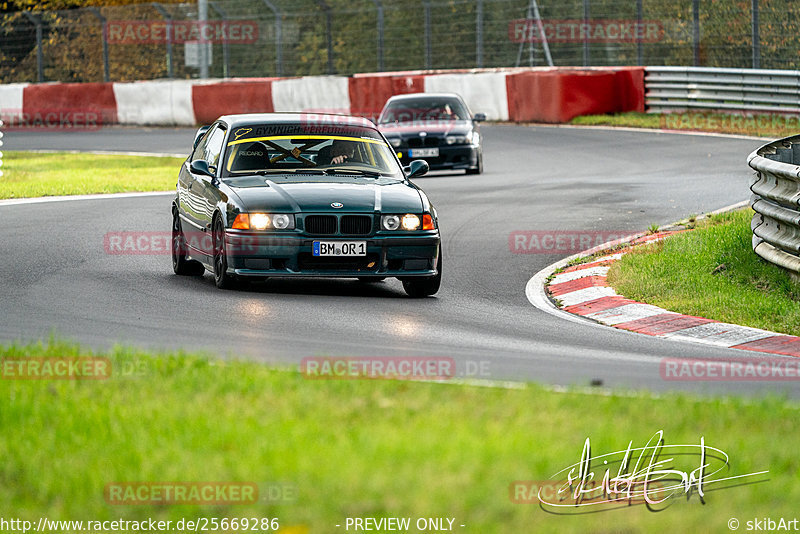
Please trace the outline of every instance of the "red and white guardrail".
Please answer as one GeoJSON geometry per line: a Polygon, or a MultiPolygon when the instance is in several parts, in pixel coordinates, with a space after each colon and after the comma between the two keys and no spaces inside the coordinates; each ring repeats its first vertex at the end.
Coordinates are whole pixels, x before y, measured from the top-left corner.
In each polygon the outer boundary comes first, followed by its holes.
{"type": "Polygon", "coordinates": [[[14,126],[70,127],[70,119],[77,115],[87,122],[86,114],[99,124],[188,126],[210,122],[224,114],[255,112],[309,112],[351,114],[375,118],[386,101],[391,95],[415,92],[455,92],[462,95],[474,112],[485,113],[490,121],[565,123],[577,115],[629,111],[645,111],[644,67],[604,68],[554,68],[488,69],[463,71],[419,71],[361,74],[350,76],[322,76],[291,78],[252,78],[215,80],[164,80],[110,83],[0,84],[0,115],[14,126]]]}

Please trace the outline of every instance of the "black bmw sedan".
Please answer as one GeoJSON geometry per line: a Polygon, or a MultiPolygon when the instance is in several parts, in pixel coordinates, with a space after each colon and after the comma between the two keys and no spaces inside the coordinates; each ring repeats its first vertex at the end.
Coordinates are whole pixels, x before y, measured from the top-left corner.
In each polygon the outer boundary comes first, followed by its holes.
{"type": "Polygon", "coordinates": [[[479,174],[483,172],[482,138],[479,123],[485,119],[485,115],[481,113],[473,115],[464,101],[459,95],[452,93],[415,93],[393,96],[387,101],[378,119],[378,126],[396,152],[400,161],[405,164],[416,159],[425,159],[432,170],[465,170],[467,174],[479,174]]]}

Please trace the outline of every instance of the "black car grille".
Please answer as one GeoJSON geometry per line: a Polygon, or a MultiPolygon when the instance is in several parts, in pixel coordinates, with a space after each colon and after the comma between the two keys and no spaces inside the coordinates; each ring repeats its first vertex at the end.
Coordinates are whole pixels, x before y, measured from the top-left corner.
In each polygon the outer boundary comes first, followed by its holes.
{"type": "Polygon", "coordinates": [[[359,215],[346,215],[341,218],[341,233],[344,235],[367,235],[371,233],[372,229],[372,217],[359,215]]]}
{"type": "Polygon", "coordinates": [[[305,217],[305,230],[308,234],[317,235],[332,235],[336,233],[337,229],[337,220],[335,216],[329,215],[311,215],[305,217]]]}
{"type": "Polygon", "coordinates": [[[301,271],[355,271],[370,272],[377,271],[379,266],[379,258],[378,254],[372,253],[362,257],[316,257],[308,253],[300,253],[298,256],[298,266],[301,271]]]}
{"type": "Polygon", "coordinates": [[[427,136],[422,138],[418,137],[413,137],[408,139],[408,145],[410,148],[433,147],[438,147],[440,144],[440,139],[437,137],[433,137],[427,136]]]}

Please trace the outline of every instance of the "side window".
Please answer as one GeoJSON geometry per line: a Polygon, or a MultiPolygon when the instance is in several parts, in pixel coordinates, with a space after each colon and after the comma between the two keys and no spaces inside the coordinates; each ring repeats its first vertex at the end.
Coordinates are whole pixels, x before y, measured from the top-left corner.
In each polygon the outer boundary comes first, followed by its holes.
{"type": "Polygon", "coordinates": [[[217,126],[209,136],[208,141],[204,147],[202,159],[205,159],[208,163],[209,167],[213,167],[215,170],[218,165],[223,145],[225,134],[225,130],[217,126]]]}
{"type": "Polygon", "coordinates": [[[215,131],[217,127],[213,126],[201,139],[197,146],[194,150],[191,157],[191,161],[200,159],[204,159],[204,153],[205,149],[213,131],[215,131]]]}

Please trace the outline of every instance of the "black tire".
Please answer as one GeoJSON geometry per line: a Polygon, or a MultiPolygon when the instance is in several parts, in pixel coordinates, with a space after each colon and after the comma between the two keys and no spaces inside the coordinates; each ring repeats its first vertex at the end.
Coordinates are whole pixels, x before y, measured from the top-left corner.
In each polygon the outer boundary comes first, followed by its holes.
{"type": "Polygon", "coordinates": [[[177,211],[173,210],[173,216],[171,249],[172,263],[174,273],[183,276],[202,276],[205,271],[204,267],[199,261],[188,259],[186,255],[186,245],[184,236],[182,230],[181,221],[177,211]]]}
{"type": "Polygon", "coordinates": [[[478,154],[477,163],[477,167],[473,169],[466,169],[466,174],[469,175],[474,175],[481,174],[483,173],[482,152],[478,154]]]}
{"type": "Polygon", "coordinates": [[[214,252],[213,257],[214,277],[217,288],[222,289],[232,289],[236,287],[236,281],[233,275],[228,274],[227,270],[228,266],[225,242],[225,237],[224,226],[220,217],[215,219],[213,227],[213,242],[214,252]]]}
{"type": "Polygon", "coordinates": [[[442,269],[442,254],[440,249],[439,257],[437,263],[437,274],[429,277],[409,278],[402,281],[404,289],[409,296],[415,298],[425,297],[433,295],[437,293],[441,285],[442,269]]]}
{"type": "Polygon", "coordinates": [[[384,281],[387,277],[358,277],[358,280],[363,283],[376,283],[384,281]]]}

